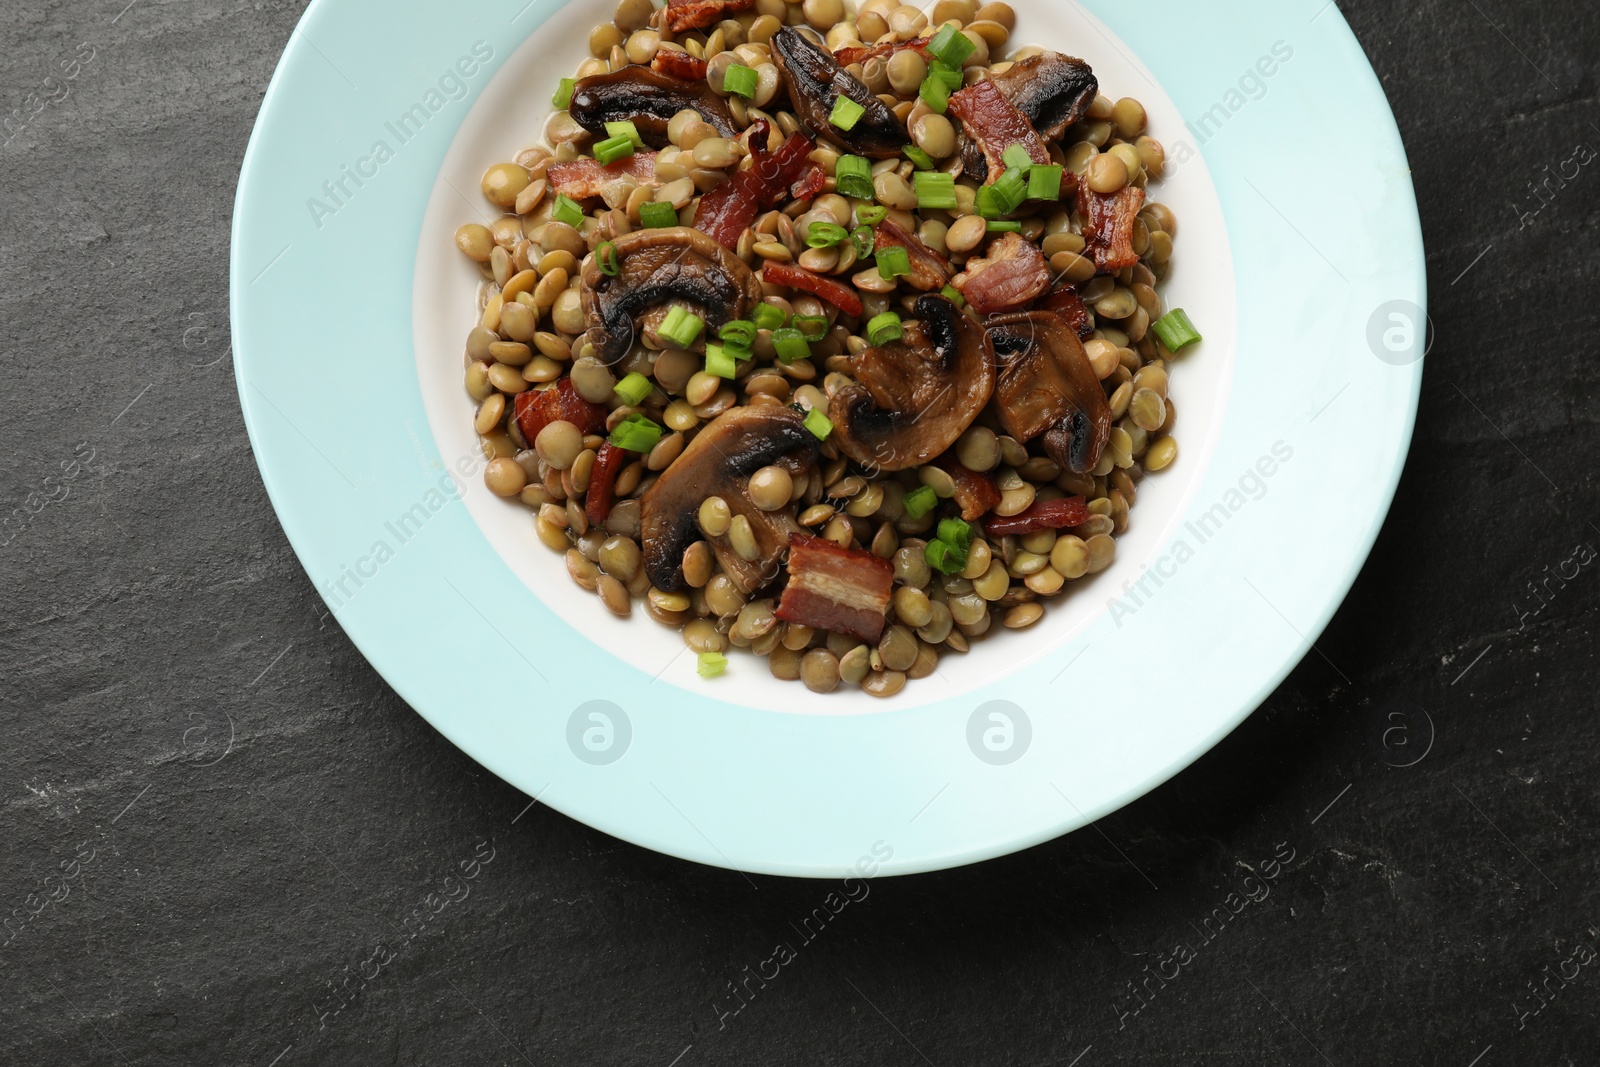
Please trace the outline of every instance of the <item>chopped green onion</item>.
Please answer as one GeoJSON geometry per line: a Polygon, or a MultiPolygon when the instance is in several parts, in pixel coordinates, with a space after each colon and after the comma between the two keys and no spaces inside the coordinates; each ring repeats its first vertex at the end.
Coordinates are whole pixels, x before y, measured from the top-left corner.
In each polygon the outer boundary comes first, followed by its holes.
{"type": "Polygon", "coordinates": [[[566,109],[570,104],[575,91],[576,80],[572,78],[561,78],[558,87],[551,104],[558,109],[566,109]]]}
{"type": "Polygon", "coordinates": [[[888,209],[881,205],[870,204],[866,205],[858,205],[855,210],[857,221],[864,226],[874,226],[881,222],[887,217],[888,209]]]}
{"type": "Polygon", "coordinates": [[[671,204],[652,201],[648,201],[640,206],[640,213],[641,223],[644,228],[671,228],[679,225],[679,218],[677,210],[671,204]]]}
{"type": "Polygon", "coordinates": [[[755,307],[752,314],[752,319],[759,330],[774,330],[783,326],[786,320],[784,313],[778,308],[771,304],[763,302],[755,307]]]}
{"type": "Polygon", "coordinates": [[[973,52],[976,46],[964,33],[947,24],[932,38],[927,47],[929,53],[952,68],[960,69],[973,52]]]}
{"type": "Polygon", "coordinates": [[[827,335],[830,325],[826,316],[804,316],[796,315],[792,320],[792,326],[809,342],[816,342],[821,340],[827,335]]]}
{"type": "Polygon", "coordinates": [[[830,124],[839,129],[848,132],[854,129],[857,124],[866,113],[865,107],[846,96],[841,95],[837,99],[830,115],[830,124]]]}
{"type": "Polygon", "coordinates": [[[724,654],[717,652],[703,652],[698,654],[696,672],[703,678],[712,678],[722,675],[727,668],[728,660],[724,654]]]}
{"type": "Polygon", "coordinates": [[[736,94],[747,99],[754,99],[759,82],[759,76],[755,70],[746,66],[735,64],[728,67],[725,73],[724,88],[730,94],[736,94]]]}
{"type": "Polygon", "coordinates": [[[1064,177],[1064,167],[1058,164],[1046,165],[1035,164],[1029,172],[1028,198],[1032,200],[1059,201],[1061,197],[1061,188],[1064,177]]]}
{"type": "Polygon", "coordinates": [[[936,538],[945,542],[965,555],[966,550],[970,547],[972,536],[972,526],[960,519],[951,518],[941,520],[938,525],[936,538]]]}
{"type": "Polygon", "coordinates": [[[961,571],[965,565],[965,559],[959,558],[956,552],[945,542],[936,539],[926,543],[924,552],[925,559],[929,566],[940,573],[948,575],[961,571]]]}
{"type": "Polygon", "coordinates": [[[614,138],[626,136],[637,148],[644,148],[645,144],[633,121],[617,121],[615,122],[606,122],[605,127],[608,137],[614,138]]]}
{"type": "Polygon", "coordinates": [[[670,342],[679,349],[688,349],[696,342],[704,326],[704,321],[701,317],[687,312],[680,306],[675,306],[669,312],[667,318],[658,330],[660,337],[670,342]]]}
{"type": "Polygon", "coordinates": [[[1020,168],[1011,168],[993,186],[994,194],[1001,209],[1001,215],[1008,215],[1018,210],[1027,198],[1027,184],[1020,168]]]}
{"type": "Polygon", "coordinates": [[[941,295],[956,304],[957,308],[964,308],[966,305],[966,301],[962,293],[952,285],[945,287],[942,291],[941,295]]]}
{"type": "Polygon", "coordinates": [[[577,228],[581,227],[585,217],[582,207],[575,201],[561,193],[557,198],[550,215],[555,220],[577,228]]]}
{"type": "Polygon", "coordinates": [[[808,359],[812,354],[805,337],[800,330],[791,327],[773,331],[772,338],[778,357],[785,364],[789,364],[798,359],[808,359]]]}
{"type": "Polygon", "coordinates": [[[903,496],[902,504],[905,515],[913,521],[921,518],[937,506],[938,498],[934,489],[930,486],[922,485],[903,496]]]}
{"type": "Polygon", "coordinates": [[[978,215],[987,219],[995,219],[1005,214],[999,201],[993,186],[983,186],[978,189],[975,200],[975,209],[978,215]]]}
{"type": "Polygon", "coordinates": [[[951,93],[958,91],[962,86],[964,79],[962,71],[947,66],[936,60],[930,69],[930,75],[942,81],[946,89],[951,93]]]}
{"type": "Polygon", "coordinates": [[[820,440],[825,440],[832,432],[834,425],[831,420],[818,409],[813,408],[806,414],[803,425],[820,440]]]}
{"type": "Polygon", "coordinates": [[[659,442],[664,433],[663,428],[642,414],[636,413],[628,416],[618,424],[609,437],[610,443],[617,447],[638,453],[647,453],[659,442]]]}
{"type": "Polygon", "coordinates": [[[1002,158],[1008,168],[1020,170],[1026,172],[1033,166],[1034,162],[1027,148],[1020,143],[1009,146],[1004,152],[1002,158]]]}
{"type": "Polygon", "coordinates": [[[732,346],[744,349],[750,349],[756,339],[757,327],[755,323],[745,320],[733,320],[722,327],[719,332],[720,339],[732,346]]]}
{"type": "Polygon", "coordinates": [[[876,256],[880,277],[885,280],[891,281],[901,276],[909,275],[911,271],[909,252],[903,247],[892,246],[877,249],[876,256]]]}
{"type": "Polygon", "coordinates": [[[705,362],[705,369],[708,374],[731,380],[737,376],[737,362],[734,355],[722,346],[708,343],[705,362]]]}
{"type": "Polygon", "coordinates": [[[809,227],[806,242],[810,248],[830,248],[836,246],[848,238],[849,232],[842,226],[833,223],[815,222],[809,227]]]}
{"type": "Polygon", "coordinates": [[[637,372],[631,372],[614,386],[616,394],[624,400],[629,406],[636,406],[642,403],[654,390],[654,386],[649,378],[637,372]]]}
{"type": "Polygon", "coordinates": [[[1019,221],[1012,221],[990,220],[987,225],[987,233],[1020,233],[1022,225],[1019,221]]]}
{"type": "Polygon", "coordinates": [[[867,332],[869,343],[875,346],[880,346],[902,338],[904,334],[901,317],[896,313],[891,311],[882,313],[869,321],[867,332]]]}
{"type": "Polygon", "coordinates": [[[619,136],[599,142],[593,146],[593,157],[603,165],[607,166],[634,155],[635,146],[627,136],[619,136]]]}
{"type": "Polygon", "coordinates": [[[914,165],[920,171],[932,171],[936,165],[934,160],[923,150],[915,146],[908,146],[903,149],[903,153],[914,165]]]}
{"type": "Polygon", "coordinates": [[[1170,352],[1175,353],[1203,339],[1182,308],[1178,308],[1169,312],[1151,325],[1161,343],[1170,352]]]}
{"type": "Polygon", "coordinates": [[[871,201],[875,196],[870,163],[865,157],[848,155],[840,158],[836,165],[836,184],[838,192],[844,196],[871,201]]]}
{"type": "Polygon", "coordinates": [[[875,233],[871,227],[864,225],[857,228],[851,235],[858,259],[864,259],[872,256],[875,246],[875,233]]]}
{"type": "Polygon", "coordinates": [[[958,206],[955,188],[955,178],[950,174],[930,172],[919,172],[913,175],[914,189],[920,209],[954,210],[958,206]]]}
{"type": "Polygon", "coordinates": [[[596,262],[603,274],[610,276],[616,276],[620,271],[615,244],[609,241],[601,244],[596,250],[596,262]]]}
{"type": "Polygon", "coordinates": [[[934,113],[942,115],[946,113],[951,89],[937,71],[930,71],[921,86],[919,94],[921,99],[934,113]]]}

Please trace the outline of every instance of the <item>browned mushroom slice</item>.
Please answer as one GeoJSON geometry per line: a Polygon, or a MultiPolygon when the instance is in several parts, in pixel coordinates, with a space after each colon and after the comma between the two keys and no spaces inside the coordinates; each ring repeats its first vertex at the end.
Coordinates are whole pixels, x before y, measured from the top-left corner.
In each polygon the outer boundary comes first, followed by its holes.
{"type": "Polygon", "coordinates": [[[735,550],[728,535],[707,538],[724,571],[746,595],[775,580],[791,534],[801,531],[791,508],[767,513],[754,506],[747,489],[750,475],[766,465],[779,466],[798,478],[815,462],[818,442],[795,409],[773,405],[732,408],[702,429],[681,455],[642,496],[641,536],[645,570],[655,587],[670,592],[684,589],[682,562],[685,548],[702,537],[697,521],[699,507],[707,496],[723,497],[734,514],[750,521],[758,551],[755,559],[745,559],[735,550]]]}
{"type": "Polygon", "coordinates": [[[917,323],[908,324],[903,339],[864,351],[850,360],[854,381],[830,393],[829,415],[836,427],[831,438],[841,453],[872,470],[896,471],[927,463],[949,448],[981,412],[993,393],[995,379],[993,350],[983,327],[962,314],[953,302],[941,296],[923,296],[916,304],[917,323]]]}
{"type": "Polygon", "coordinates": [[[877,97],[866,84],[839,65],[833,54],[795,27],[787,27],[771,39],[773,57],[785,83],[795,115],[815,135],[827,139],[853,153],[872,158],[896,158],[910,141],[905,127],[892,110],[877,97]],[[849,98],[865,110],[848,132],[834,125],[831,118],[839,98],[849,98]]]}
{"type": "Polygon", "coordinates": [[[639,230],[614,241],[617,274],[606,274],[594,255],[585,260],[582,278],[582,302],[588,328],[587,338],[598,359],[609,366],[626,356],[641,333],[641,319],[650,311],[676,301],[703,309],[707,329],[701,337],[711,336],[729,321],[747,318],[749,310],[764,297],[760,281],[741,259],[705,234],[683,227],[639,230]]]}
{"type": "Polygon", "coordinates": [[[1113,421],[1105,393],[1073,328],[1054,312],[1033,312],[994,317],[986,322],[999,366],[995,397],[1000,420],[1007,433],[1022,443],[1041,436],[1045,452],[1062,467],[1081,474],[1090,472],[1100,460],[1113,421]]]}
{"type": "Polygon", "coordinates": [[[622,70],[581,79],[576,84],[569,109],[572,118],[598,140],[607,137],[606,122],[632,121],[643,139],[651,148],[669,147],[668,125],[672,117],[682,110],[694,110],[724,138],[737,138],[741,132],[725,100],[715,94],[706,82],[691,83],[662,74],[643,66],[628,66],[622,70]]]}
{"type": "MultiPolygon", "coordinates": [[[[1070,127],[1083,118],[1097,94],[1098,82],[1089,65],[1082,60],[1055,52],[1047,52],[1016,63],[990,80],[1022,112],[1045,141],[1059,141],[1070,127]]],[[[987,180],[989,168],[981,146],[974,139],[965,138],[961,147],[965,175],[981,182],[987,180]]]]}

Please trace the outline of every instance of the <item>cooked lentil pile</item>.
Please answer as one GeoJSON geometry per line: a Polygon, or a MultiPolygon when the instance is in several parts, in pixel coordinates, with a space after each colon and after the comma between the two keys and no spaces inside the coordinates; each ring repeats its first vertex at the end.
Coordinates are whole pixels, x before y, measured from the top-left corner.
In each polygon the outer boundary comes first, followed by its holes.
{"type": "Polygon", "coordinates": [[[544,140],[484,173],[481,192],[502,216],[458,229],[455,244],[482,272],[480,319],[466,339],[466,389],[475,402],[489,491],[532,508],[537,539],[563,556],[570,578],[623,618],[638,608],[681,633],[707,678],[726,671],[730,646],[763,655],[772,674],[826,693],[847,685],[888,698],[991,631],[1035,626],[1047,605],[1110,564],[1145,475],[1171,467],[1178,455],[1168,380],[1173,354],[1200,340],[1183,310],[1164,310],[1157,288],[1169,273],[1177,219],[1147,191],[1164,174],[1165,156],[1137,99],[1107,97],[1084,61],[1036,46],[1009,49],[1016,16],[1006,3],[941,0],[929,11],[873,0],[853,11],[840,0],[625,0],[590,36],[591,57],[558,86],[544,140]]]}

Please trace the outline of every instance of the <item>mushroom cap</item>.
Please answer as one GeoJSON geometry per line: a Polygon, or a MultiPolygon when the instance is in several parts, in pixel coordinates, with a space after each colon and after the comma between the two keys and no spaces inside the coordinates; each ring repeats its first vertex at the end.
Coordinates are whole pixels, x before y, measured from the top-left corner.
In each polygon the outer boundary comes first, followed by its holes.
{"type": "Polygon", "coordinates": [[[587,338],[598,360],[610,366],[626,356],[641,333],[641,321],[648,312],[677,300],[699,308],[709,332],[737,319],[746,318],[752,307],[763,299],[762,283],[743,261],[704,233],[684,227],[639,230],[615,239],[616,275],[605,274],[594,255],[585,260],[582,276],[582,304],[588,326],[587,338]]]}
{"type": "Polygon", "coordinates": [[[764,466],[777,465],[797,477],[808,471],[815,461],[819,441],[804,424],[804,417],[793,408],[770,404],[731,408],[701,430],[676,461],[667,468],[641,498],[641,538],[645,569],[655,587],[670,592],[684,588],[682,556],[690,544],[703,538],[709,542],[725,572],[746,595],[775,580],[792,533],[802,532],[791,508],[765,513],[752,502],[748,489],[749,476],[764,466]],[[711,495],[723,498],[735,516],[744,515],[751,524],[759,551],[756,560],[745,560],[734,551],[728,536],[704,537],[697,523],[699,505],[711,495]]]}
{"type": "Polygon", "coordinates": [[[994,401],[1002,425],[1013,438],[1024,443],[1042,435],[1045,451],[1060,465],[1082,475],[1095,467],[1107,442],[1112,421],[1109,403],[1076,332],[1062,316],[1049,310],[990,317],[986,325],[999,367],[994,401]]]}
{"type": "Polygon", "coordinates": [[[694,110],[724,138],[738,138],[740,131],[725,100],[717,95],[704,80],[690,82],[664,75],[647,67],[634,65],[615,72],[591,76],[576,83],[569,109],[572,118],[584,129],[598,139],[607,138],[606,122],[632,121],[645,142],[652,147],[663,148],[669,146],[668,123],[681,110],[694,110]]]}
{"type": "Polygon", "coordinates": [[[867,85],[840,65],[833,54],[797,27],[786,27],[771,39],[772,55],[786,86],[796,116],[815,135],[826,139],[853,153],[872,158],[896,158],[910,141],[904,125],[867,85]],[[850,132],[832,125],[831,116],[837,100],[846,96],[866,110],[850,132]]]}
{"type": "Polygon", "coordinates": [[[995,384],[994,353],[986,331],[942,295],[920,297],[915,308],[919,322],[907,325],[903,339],[869,349],[850,359],[854,381],[832,391],[828,413],[836,428],[831,438],[840,452],[871,470],[896,471],[928,463],[949,449],[989,403],[995,384]]]}

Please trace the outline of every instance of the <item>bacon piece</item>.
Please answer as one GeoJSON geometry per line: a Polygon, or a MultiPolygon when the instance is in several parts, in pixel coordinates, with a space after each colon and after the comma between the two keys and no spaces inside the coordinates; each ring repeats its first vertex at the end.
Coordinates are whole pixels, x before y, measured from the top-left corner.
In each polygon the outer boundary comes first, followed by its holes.
{"type": "Polygon", "coordinates": [[[601,446],[594,461],[585,498],[585,513],[590,522],[598,525],[608,518],[614,505],[615,497],[614,493],[617,477],[629,461],[631,453],[606,441],[601,446]]]}
{"type": "Polygon", "coordinates": [[[540,431],[553,422],[564,421],[575,424],[585,435],[604,431],[607,415],[606,408],[586,401],[578,395],[570,379],[564,377],[555,388],[525,392],[517,395],[513,411],[527,444],[531,448],[540,431]]]}
{"type": "Polygon", "coordinates": [[[776,207],[790,197],[805,199],[800,193],[810,189],[820,190],[826,178],[809,158],[816,145],[801,133],[793,134],[775,154],[765,150],[771,126],[763,119],[753,124],[748,140],[754,165],[739,170],[719,186],[701,198],[694,228],[710,236],[725,248],[734,251],[743,232],[754,223],[761,211],[776,207]]]}
{"type": "Polygon", "coordinates": [[[1048,295],[1040,304],[1040,309],[1054,312],[1061,316],[1074,331],[1080,340],[1087,340],[1092,336],[1096,327],[1094,318],[1075,287],[1069,286],[1048,295]]]}
{"type": "Polygon", "coordinates": [[[881,635],[891,599],[894,571],[890,562],[865,551],[843,548],[828,540],[797,533],[789,537],[788,582],[775,615],[783,621],[849,635],[866,642],[876,642],[881,635]]]}
{"type": "Polygon", "coordinates": [[[708,65],[706,61],[698,58],[685,51],[663,49],[658,51],[651,63],[652,69],[665,75],[687,81],[700,81],[706,78],[708,65]]]}
{"type": "Polygon", "coordinates": [[[926,59],[931,58],[927,47],[932,38],[927,36],[904,42],[891,42],[868,46],[857,46],[840,49],[833,54],[841,67],[847,67],[857,63],[864,63],[873,58],[885,58],[906,50],[914,49],[926,59]]]}
{"type": "Polygon", "coordinates": [[[641,185],[660,186],[655,173],[657,153],[637,150],[634,155],[609,166],[604,166],[593,158],[581,158],[572,162],[550,166],[547,173],[551,196],[564,195],[576,200],[600,197],[611,183],[627,178],[641,185]]]}
{"type": "Polygon", "coordinates": [[[950,96],[947,110],[961,120],[965,132],[979,143],[988,165],[988,184],[992,185],[1002,177],[1007,169],[1002,154],[1013,145],[1020,144],[1025,148],[1034,163],[1048,165],[1051,161],[1046,143],[1021,111],[992,81],[984,81],[950,96]]]}
{"type": "Polygon", "coordinates": [[[923,243],[919,238],[900,227],[892,220],[886,218],[875,229],[876,247],[898,247],[906,249],[909,255],[912,273],[905,279],[911,286],[924,292],[941,290],[949,283],[952,273],[949,260],[923,243]]]}
{"type": "Polygon", "coordinates": [[[990,512],[1001,501],[1001,494],[994,478],[986,473],[973,471],[964,466],[954,455],[947,454],[932,464],[949,474],[955,486],[954,499],[960,508],[962,519],[971,522],[990,512]]]}
{"type": "Polygon", "coordinates": [[[1077,207],[1087,248],[1101,273],[1113,273],[1136,264],[1140,257],[1134,252],[1131,242],[1133,228],[1146,197],[1145,190],[1134,186],[1127,186],[1115,194],[1101,194],[1093,192],[1086,183],[1080,183],[1077,193],[1077,207]]]}
{"type": "Polygon", "coordinates": [[[731,17],[736,13],[754,8],[756,0],[669,0],[666,9],[666,26],[672,33],[682,33],[697,29],[703,29],[731,17]]]}
{"type": "Polygon", "coordinates": [[[858,293],[853,289],[831,279],[791,265],[768,261],[762,272],[762,280],[769,284],[794,288],[808,292],[832,304],[848,315],[859,317],[864,313],[864,305],[858,293]]]}
{"type": "Polygon", "coordinates": [[[1018,515],[1007,517],[992,516],[985,524],[985,532],[990,536],[1023,535],[1048,529],[1059,529],[1078,526],[1087,521],[1090,516],[1084,497],[1069,497],[1047,501],[1037,501],[1018,515]]]}
{"type": "Polygon", "coordinates": [[[1049,268],[1039,248],[1016,233],[1008,233],[991,245],[988,257],[970,259],[964,274],[956,278],[955,285],[974,311],[982,316],[1025,307],[1048,289],[1051,280],[1049,268]]]}

